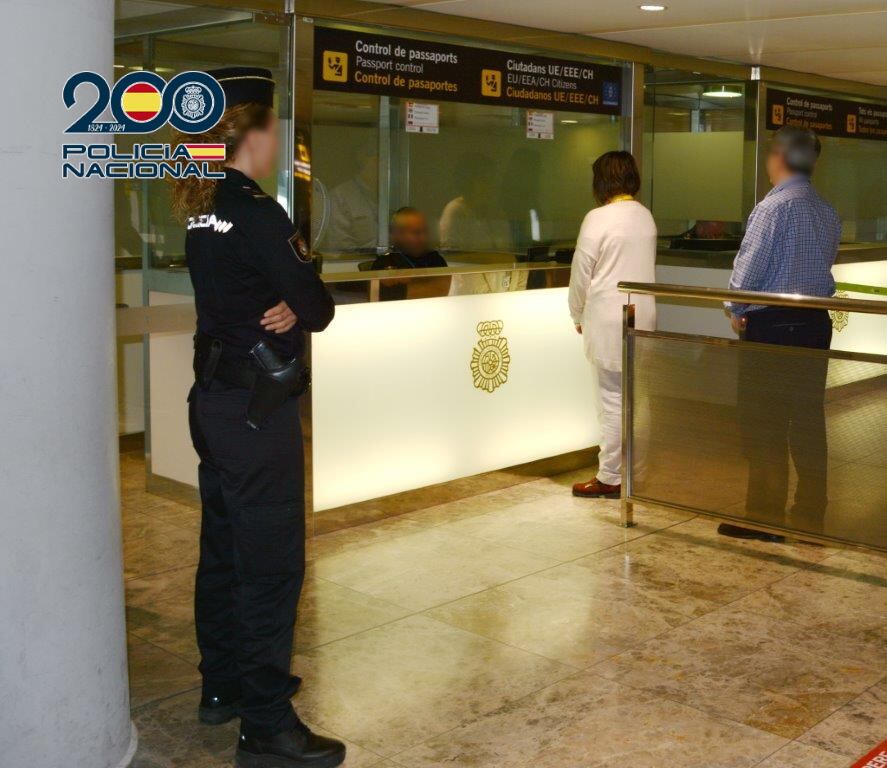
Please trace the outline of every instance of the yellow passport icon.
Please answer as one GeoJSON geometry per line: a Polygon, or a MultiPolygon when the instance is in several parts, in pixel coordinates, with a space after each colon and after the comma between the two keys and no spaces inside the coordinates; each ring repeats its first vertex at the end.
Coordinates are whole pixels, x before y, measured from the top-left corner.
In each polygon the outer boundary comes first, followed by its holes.
{"type": "Polygon", "coordinates": [[[784,109],[783,105],[779,104],[773,104],[772,107],[772,123],[775,125],[780,125],[780,126],[784,124],[784,109]]]}
{"type": "Polygon", "coordinates": [[[489,97],[501,97],[501,71],[497,70],[483,69],[481,75],[481,95],[489,97]]]}
{"type": "Polygon", "coordinates": [[[324,51],[323,56],[323,69],[322,76],[324,81],[339,82],[347,82],[348,78],[348,54],[343,52],[329,51],[324,51]]]}

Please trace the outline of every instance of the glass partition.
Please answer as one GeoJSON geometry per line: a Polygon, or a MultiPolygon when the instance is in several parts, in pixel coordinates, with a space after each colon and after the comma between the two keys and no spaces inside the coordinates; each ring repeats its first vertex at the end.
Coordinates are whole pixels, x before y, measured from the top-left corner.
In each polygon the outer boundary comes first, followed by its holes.
{"type": "Polygon", "coordinates": [[[724,248],[737,246],[744,216],[743,201],[744,134],[746,99],[746,85],[741,81],[711,78],[696,72],[648,68],[646,73],[643,162],[643,196],[653,213],[661,236],[672,238],[672,247],[703,245],[697,241],[719,241],[724,248]]]}
{"type": "MultiPolygon", "coordinates": [[[[122,0],[117,7],[114,74],[117,78],[136,70],[151,70],[168,79],[178,72],[241,65],[263,66],[272,70],[276,83],[276,107],[281,118],[282,152],[278,173],[259,181],[263,188],[288,208],[291,174],[288,160],[291,145],[290,94],[290,30],[288,24],[258,23],[250,13],[172,5],[160,2],[122,0]]],[[[184,226],[173,218],[170,211],[170,184],[163,180],[118,180],[113,182],[115,199],[115,256],[118,308],[192,302],[190,280],[184,265],[184,226]]],[[[120,434],[147,432],[159,448],[173,431],[165,421],[171,408],[177,418],[186,419],[177,400],[163,401],[164,378],[177,380],[170,367],[184,365],[187,371],[187,355],[174,362],[164,357],[164,343],[143,343],[142,335],[118,338],[118,389],[120,434]],[[156,379],[153,390],[149,381],[152,371],[156,379]]],[[[121,150],[128,151],[135,142],[145,142],[145,136],[117,134],[116,141],[121,150]]],[[[168,126],[150,135],[151,142],[171,142],[172,136],[168,126]]],[[[191,339],[186,331],[181,338],[191,339]]]]}
{"type": "Polygon", "coordinates": [[[371,264],[376,254],[388,248],[388,224],[391,213],[407,205],[425,213],[431,228],[431,247],[440,249],[450,266],[523,260],[532,247],[551,250],[572,248],[583,217],[593,205],[591,164],[601,153],[621,147],[622,117],[578,112],[553,111],[553,138],[528,138],[526,108],[432,100],[438,110],[438,130],[433,133],[406,132],[406,98],[317,90],[313,91],[312,162],[314,175],[313,232],[316,250],[323,254],[323,271],[353,271],[371,264]]]}
{"type": "MultiPolygon", "coordinates": [[[[887,242],[887,171],[887,141],[821,136],[822,151],[813,180],[816,188],[823,197],[835,207],[842,221],[842,242],[849,243],[887,242]]],[[[758,150],[764,154],[767,150],[766,142],[771,138],[773,131],[765,131],[765,140],[758,150]]]]}
{"type": "MultiPolygon", "coordinates": [[[[881,448],[887,435],[887,356],[807,349],[737,342],[706,337],[633,331],[629,369],[631,406],[629,439],[633,444],[629,493],[633,500],[666,504],[752,524],[887,550],[887,486],[883,481],[886,467],[881,448]]],[[[887,318],[872,315],[872,319],[883,326],[887,318]]]]}

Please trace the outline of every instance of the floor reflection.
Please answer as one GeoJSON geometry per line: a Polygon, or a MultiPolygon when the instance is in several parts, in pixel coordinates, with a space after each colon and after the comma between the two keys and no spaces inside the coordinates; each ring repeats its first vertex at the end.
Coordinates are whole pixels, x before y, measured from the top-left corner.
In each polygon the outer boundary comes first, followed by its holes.
{"type": "MultiPolygon", "coordinates": [[[[309,542],[309,572],[299,618],[294,669],[307,680],[295,703],[306,721],[349,742],[348,767],[420,768],[443,765],[492,767],[729,768],[842,768],[880,741],[887,716],[887,558],[790,542],[782,546],[717,537],[714,523],[680,513],[636,509],[637,529],[619,528],[617,502],[572,499],[568,487],[587,471],[533,481],[317,537],[309,542]]],[[[145,492],[142,457],[128,453],[121,457],[132,709],[141,738],[135,768],[206,768],[231,764],[237,726],[205,727],[195,721],[198,687],[191,596],[197,552],[198,511],[145,492]]]]}

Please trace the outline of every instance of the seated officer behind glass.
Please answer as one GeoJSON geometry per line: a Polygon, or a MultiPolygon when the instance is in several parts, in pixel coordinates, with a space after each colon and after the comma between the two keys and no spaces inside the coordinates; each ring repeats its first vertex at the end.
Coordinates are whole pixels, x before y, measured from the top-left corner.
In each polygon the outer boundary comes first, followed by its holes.
{"type": "Polygon", "coordinates": [[[195,619],[203,684],[198,716],[205,724],[218,725],[240,716],[241,724],[235,764],[240,768],[330,768],[344,762],[346,748],[341,742],[315,735],[299,720],[290,701],[301,681],[290,674],[294,623],[305,570],[304,472],[298,397],[307,388],[307,373],[301,364],[306,332],[322,332],[334,317],[334,303],[310,261],[299,233],[275,199],[265,194],[255,180],[273,174],[278,154],[277,119],[272,108],[274,84],[269,70],[241,67],[211,71],[226,92],[226,109],[218,125],[202,136],[183,139],[226,145],[225,178],[177,180],[173,193],[174,211],[187,222],[186,252],[197,312],[194,367],[197,381],[189,395],[191,438],[198,454],[202,520],[195,600],[195,619]],[[269,315],[263,310],[282,301],[286,309],[269,315]]]}
{"type": "MultiPolygon", "coordinates": [[[[390,248],[386,253],[376,258],[372,266],[372,270],[417,269],[447,267],[447,262],[438,251],[430,249],[430,236],[428,222],[426,216],[416,208],[406,206],[399,209],[392,215],[389,232],[390,248]]],[[[446,295],[450,285],[450,277],[405,278],[395,278],[383,280],[381,284],[380,299],[387,300],[446,295]]]]}

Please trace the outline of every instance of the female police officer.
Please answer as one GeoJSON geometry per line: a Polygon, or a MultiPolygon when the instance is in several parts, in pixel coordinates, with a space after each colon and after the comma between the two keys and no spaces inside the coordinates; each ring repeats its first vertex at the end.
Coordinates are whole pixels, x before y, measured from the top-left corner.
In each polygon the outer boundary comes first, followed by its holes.
{"type": "Polygon", "coordinates": [[[278,153],[277,122],[272,107],[274,84],[269,70],[240,67],[211,71],[226,92],[226,110],[218,126],[196,140],[226,145],[225,178],[177,180],[173,193],[173,209],[187,225],[186,252],[196,302],[195,383],[189,398],[192,440],[200,458],[199,481],[203,512],[195,608],[203,692],[198,716],[205,723],[220,724],[240,715],[241,729],[236,758],[240,768],[325,768],[340,765],[346,753],[343,743],[313,734],[296,716],[290,701],[300,681],[289,674],[296,609],[303,581],[305,563],[303,461],[298,398],[307,386],[307,373],[300,364],[305,332],[321,332],[333,318],[335,304],[308,259],[298,232],[280,205],[262,191],[255,180],[272,174],[278,153]]]}

